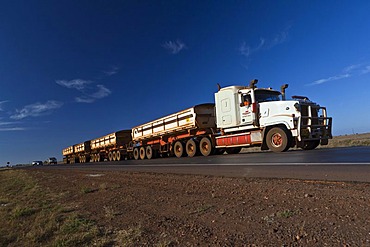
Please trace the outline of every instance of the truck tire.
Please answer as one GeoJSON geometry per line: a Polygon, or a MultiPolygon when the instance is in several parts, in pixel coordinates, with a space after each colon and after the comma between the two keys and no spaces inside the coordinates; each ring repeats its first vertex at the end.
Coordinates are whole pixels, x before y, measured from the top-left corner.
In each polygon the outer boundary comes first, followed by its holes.
{"type": "Polygon", "coordinates": [[[109,152],[108,155],[108,160],[111,161],[113,160],[113,156],[112,152],[109,152]]]}
{"type": "Polygon", "coordinates": [[[145,148],[144,147],[140,147],[139,151],[139,155],[141,160],[144,160],[146,156],[145,153],[146,155],[145,148]]]}
{"type": "Polygon", "coordinates": [[[153,150],[151,146],[147,146],[145,150],[145,152],[147,159],[152,159],[153,157],[153,150]]]}
{"type": "Polygon", "coordinates": [[[208,156],[212,153],[213,147],[212,149],[212,144],[209,138],[205,137],[203,137],[200,142],[199,144],[199,148],[202,155],[204,156],[208,156]]]}
{"type": "Polygon", "coordinates": [[[178,158],[182,157],[184,154],[184,148],[182,142],[178,141],[176,141],[173,148],[175,156],[178,158]]]}
{"type": "Polygon", "coordinates": [[[116,151],[116,160],[119,161],[121,160],[121,155],[120,151],[116,151]]]}
{"type": "Polygon", "coordinates": [[[116,151],[113,151],[112,154],[112,161],[116,161],[117,155],[116,156],[116,151]]]}
{"type": "Polygon", "coordinates": [[[227,154],[236,154],[240,153],[240,152],[242,148],[240,147],[235,147],[233,148],[227,148],[226,150],[227,154]]]}
{"type": "Polygon", "coordinates": [[[320,140],[315,140],[313,141],[309,141],[305,142],[301,148],[304,150],[312,150],[316,148],[320,143],[320,140]]]}
{"type": "Polygon", "coordinates": [[[267,134],[266,137],[266,143],[269,149],[274,152],[284,152],[288,150],[290,146],[289,144],[289,140],[287,132],[283,129],[279,127],[275,127],[271,129],[270,129],[267,134]]]}
{"type": "Polygon", "coordinates": [[[139,153],[139,148],[134,148],[133,153],[134,159],[137,160],[138,160],[140,156],[139,153]]]}
{"type": "Polygon", "coordinates": [[[196,155],[197,151],[197,146],[196,142],[192,139],[189,139],[186,143],[186,152],[189,157],[194,157],[196,155]]]}
{"type": "Polygon", "coordinates": [[[96,153],[96,161],[99,162],[101,161],[101,156],[99,152],[97,155],[96,153]]]}

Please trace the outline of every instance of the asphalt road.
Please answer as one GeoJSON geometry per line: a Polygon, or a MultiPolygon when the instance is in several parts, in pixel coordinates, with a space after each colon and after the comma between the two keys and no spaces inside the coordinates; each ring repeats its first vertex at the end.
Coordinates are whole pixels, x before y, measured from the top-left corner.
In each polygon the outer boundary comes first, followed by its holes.
{"type": "Polygon", "coordinates": [[[183,174],[191,174],[210,175],[234,177],[259,178],[284,178],[316,180],[370,182],[370,147],[354,147],[352,148],[319,149],[308,151],[294,150],[283,153],[262,152],[249,153],[245,153],[234,155],[221,155],[205,157],[181,158],[166,158],[147,160],[129,160],[117,162],[106,162],[83,164],[48,166],[40,167],[40,169],[80,169],[89,170],[93,173],[109,170],[110,171],[153,172],[183,174]]]}

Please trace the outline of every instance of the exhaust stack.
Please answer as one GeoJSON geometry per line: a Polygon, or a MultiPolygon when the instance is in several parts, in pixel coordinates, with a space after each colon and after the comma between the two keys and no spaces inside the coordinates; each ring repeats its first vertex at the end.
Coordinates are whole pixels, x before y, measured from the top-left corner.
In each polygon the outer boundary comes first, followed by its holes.
{"type": "Polygon", "coordinates": [[[288,88],[288,84],[285,84],[281,86],[281,88],[282,100],[285,101],[286,100],[286,96],[285,92],[286,90],[284,89],[288,88]]]}

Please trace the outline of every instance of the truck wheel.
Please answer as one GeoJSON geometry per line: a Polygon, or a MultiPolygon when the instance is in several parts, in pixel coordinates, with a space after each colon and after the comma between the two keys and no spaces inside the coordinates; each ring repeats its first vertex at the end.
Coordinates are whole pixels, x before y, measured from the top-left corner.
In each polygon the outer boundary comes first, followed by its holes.
{"type": "Polygon", "coordinates": [[[204,136],[201,140],[199,145],[200,151],[203,156],[208,156],[212,153],[213,147],[212,149],[212,144],[209,138],[205,137],[204,136]]]}
{"type": "Polygon", "coordinates": [[[305,142],[301,148],[304,150],[312,150],[316,148],[320,143],[320,141],[319,140],[315,140],[313,141],[309,141],[305,142]]]}
{"type": "Polygon", "coordinates": [[[189,139],[186,144],[186,152],[189,157],[194,157],[196,155],[197,151],[197,146],[196,142],[192,139],[189,139]]]}
{"type": "Polygon", "coordinates": [[[236,154],[240,153],[240,152],[242,148],[240,147],[236,147],[234,148],[227,148],[226,150],[227,154],[236,154]]]}
{"type": "Polygon", "coordinates": [[[121,160],[121,155],[120,151],[116,151],[116,160],[119,161],[121,160]]]}
{"type": "Polygon", "coordinates": [[[113,160],[113,156],[112,152],[109,152],[108,155],[108,160],[111,161],[113,160]]]}
{"type": "Polygon", "coordinates": [[[141,161],[142,160],[146,159],[145,158],[145,148],[144,147],[140,147],[139,153],[141,161]]]}
{"type": "Polygon", "coordinates": [[[177,158],[179,158],[183,156],[184,152],[184,150],[182,142],[178,141],[176,141],[174,145],[174,153],[177,158]]]}
{"type": "Polygon", "coordinates": [[[146,155],[147,159],[152,159],[153,157],[153,150],[151,146],[147,146],[145,150],[146,155]]]}
{"type": "Polygon", "coordinates": [[[116,156],[116,151],[113,151],[112,154],[112,161],[116,161],[117,155],[116,156]]]}
{"type": "Polygon", "coordinates": [[[275,127],[268,131],[266,138],[266,143],[269,149],[274,152],[284,152],[288,150],[289,148],[289,140],[286,131],[281,128],[277,127],[275,127]]]}
{"type": "Polygon", "coordinates": [[[97,155],[96,153],[96,161],[99,162],[101,161],[101,156],[99,152],[97,155]]]}
{"type": "Polygon", "coordinates": [[[134,148],[133,153],[134,159],[137,160],[138,160],[140,156],[139,155],[139,148],[134,148]]]}

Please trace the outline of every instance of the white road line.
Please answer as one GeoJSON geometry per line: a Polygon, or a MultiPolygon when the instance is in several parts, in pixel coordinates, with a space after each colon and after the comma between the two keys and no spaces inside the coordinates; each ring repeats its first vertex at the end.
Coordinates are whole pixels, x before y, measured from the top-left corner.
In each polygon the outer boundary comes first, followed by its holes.
{"type": "Polygon", "coordinates": [[[181,164],[142,164],[128,165],[124,165],[122,166],[129,167],[187,167],[191,166],[195,167],[200,166],[327,166],[325,165],[334,166],[345,166],[343,165],[350,166],[365,166],[370,165],[370,162],[353,163],[298,163],[283,163],[279,162],[281,163],[241,163],[219,164],[206,164],[208,163],[200,164],[193,163],[181,164]]]}

